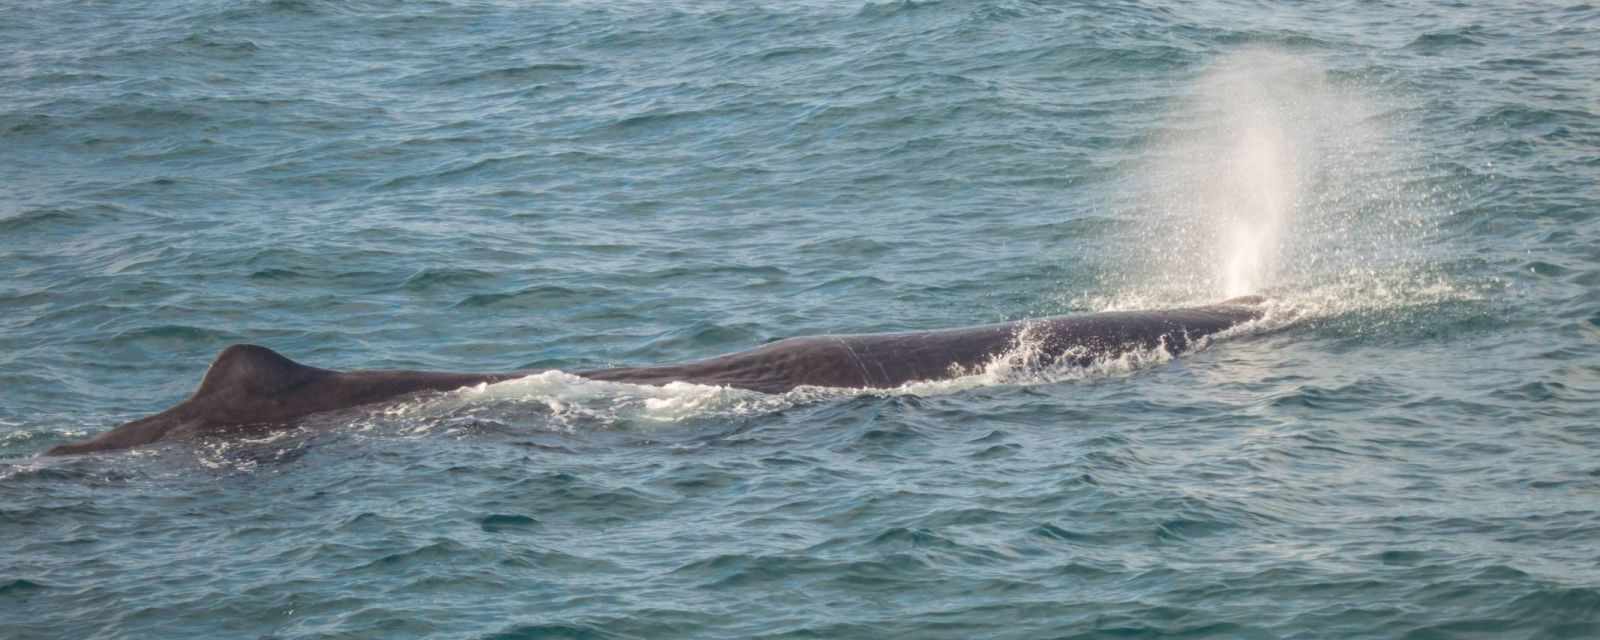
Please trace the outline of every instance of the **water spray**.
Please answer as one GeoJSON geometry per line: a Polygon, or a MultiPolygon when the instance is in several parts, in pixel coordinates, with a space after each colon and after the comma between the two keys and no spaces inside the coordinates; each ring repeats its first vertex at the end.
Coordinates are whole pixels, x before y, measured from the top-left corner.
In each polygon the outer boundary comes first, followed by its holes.
{"type": "Polygon", "coordinates": [[[1329,298],[1315,291],[1394,287],[1394,282],[1425,280],[1424,223],[1439,207],[1404,184],[1418,156],[1401,134],[1400,102],[1349,79],[1338,80],[1312,58],[1268,49],[1248,49],[1229,54],[1202,70],[1172,107],[1164,130],[1147,147],[1127,186],[1129,212],[1138,225],[1132,257],[1109,277],[1113,299],[1089,306],[1118,309],[1207,302],[1252,293],[1329,298]]]}

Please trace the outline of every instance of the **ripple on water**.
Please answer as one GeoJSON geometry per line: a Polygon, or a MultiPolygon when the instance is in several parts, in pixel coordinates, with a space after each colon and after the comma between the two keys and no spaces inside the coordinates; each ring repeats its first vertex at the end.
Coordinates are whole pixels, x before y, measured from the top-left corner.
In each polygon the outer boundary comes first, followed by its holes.
{"type": "Polygon", "coordinates": [[[405,3],[308,0],[97,5],[45,0],[6,15],[0,94],[0,374],[0,634],[9,637],[913,638],[1030,637],[1396,638],[1600,636],[1595,508],[1600,319],[1593,303],[1597,239],[1594,7],[1579,3],[1367,4],[1358,12],[1317,3],[1057,4],[1006,0],[825,3],[405,3]],[[45,459],[36,453],[183,400],[214,350],[231,341],[266,343],[326,367],[565,368],[696,359],[796,334],[963,326],[1045,314],[1213,302],[1207,254],[1234,221],[1284,213],[1267,317],[1177,359],[1150,352],[1084,369],[1021,372],[1010,360],[952,381],[868,393],[805,389],[778,397],[695,385],[650,388],[589,382],[559,372],[319,417],[276,435],[184,441],[117,454],[45,459]],[[1205,83],[1233,70],[1246,81],[1221,92],[1205,83]],[[1198,153],[1168,142],[1216,134],[1198,153]]]}

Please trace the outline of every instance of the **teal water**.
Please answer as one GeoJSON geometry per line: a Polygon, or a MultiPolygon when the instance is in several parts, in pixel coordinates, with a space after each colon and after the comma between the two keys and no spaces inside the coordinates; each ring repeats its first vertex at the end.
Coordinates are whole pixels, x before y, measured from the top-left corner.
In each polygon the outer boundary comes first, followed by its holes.
{"type": "Polygon", "coordinates": [[[18,638],[1490,638],[1600,638],[1600,8],[1582,3],[933,2],[44,2],[0,7],[0,638],[18,638]],[[585,382],[560,371],[700,358],[794,335],[941,328],[1050,314],[1202,303],[1249,290],[1272,296],[1270,317],[1176,360],[1154,353],[1080,369],[1006,370],[885,392],[805,390],[778,396],[688,385],[654,388],[585,382]],[[211,356],[232,342],[258,342],[320,367],[550,371],[521,380],[317,417],[274,437],[170,443],[107,455],[45,459],[40,452],[172,405],[193,389],[211,356]]]}

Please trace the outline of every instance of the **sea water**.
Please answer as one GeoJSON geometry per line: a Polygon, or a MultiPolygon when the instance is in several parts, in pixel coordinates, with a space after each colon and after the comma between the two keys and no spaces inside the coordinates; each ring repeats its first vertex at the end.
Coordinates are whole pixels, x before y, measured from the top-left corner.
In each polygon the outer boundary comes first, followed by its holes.
{"type": "Polygon", "coordinates": [[[1600,8],[1579,2],[701,2],[273,1],[100,3],[47,0],[0,7],[0,638],[1600,638],[1600,8]],[[703,358],[795,335],[934,329],[1059,314],[1202,304],[1249,292],[1268,295],[1267,316],[1180,356],[1145,351],[1083,367],[1051,367],[1012,356],[953,380],[874,391],[803,388],[781,396],[683,383],[654,388],[583,380],[569,371],[703,358]],[[287,431],[59,459],[40,453],[182,401],[218,350],[235,342],[263,344],[317,367],[535,372],[522,379],[316,416],[287,431]]]}

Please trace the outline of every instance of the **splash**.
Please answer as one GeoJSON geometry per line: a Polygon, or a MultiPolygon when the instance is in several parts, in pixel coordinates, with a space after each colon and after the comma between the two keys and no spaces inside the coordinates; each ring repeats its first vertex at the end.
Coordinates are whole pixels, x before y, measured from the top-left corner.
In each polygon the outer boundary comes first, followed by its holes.
{"type": "Polygon", "coordinates": [[[385,420],[413,423],[411,431],[418,434],[472,421],[489,420],[520,422],[531,416],[539,416],[539,422],[551,430],[570,431],[626,425],[638,427],[708,417],[732,417],[771,412],[794,404],[786,397],[720,386],[678,382],[657,386],[591,380],[555,369],[503,382],[470,386],[453,392],[388,406],[379,417],[385,420]]]}
{"type": "MultiPolygon", "coordinates": [[[[1166,347],[1134,348],[1097,356],[1083,349],[1052,355],[1045,352],[1042,338],[1024,330],[1012,348],[969,370],[952,370],[949,378],[911,382],[891,389],[800,387],[783,394],[767,394],[723,386],[676,382],[660,386],[591,380],[555,369],[493,384],[482,384],[389,405],[355,421],[355,430],[402,436],[452,434],[487,423],[511,425],[515,428],[571,433],[599,429],[647,430],[657,426],[700,420],[723,420],[772,413],[799,406],[850,397],[945,396],[976,388],[1010,385],[1023,386],[1123,375],[1169,362],[1175,355],[1166,347]]],[[[1188,351],[1204,350],[1212,341],[1210,337],[1193,340],[1188,351]]]]}

